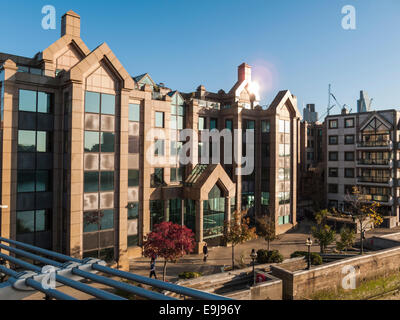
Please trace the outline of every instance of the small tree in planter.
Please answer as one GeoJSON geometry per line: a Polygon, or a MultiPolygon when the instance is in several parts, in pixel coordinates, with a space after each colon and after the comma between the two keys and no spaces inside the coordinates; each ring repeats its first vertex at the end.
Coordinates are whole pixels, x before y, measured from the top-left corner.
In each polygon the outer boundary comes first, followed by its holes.
{"type": "Polygon", "coordinates": [[[233,219],[229,222],[225,222],[225,227],[224,234],[223,238],[226,243],[231,243],[232,247],[232,268],[234,271],[235,265],[235,247],[238,245],[250,240],[257,238],[256,232],[256,228],[250,228],[249,226],[250,222],[250,218],[245,218],[247,211],[241,212],[235,211],[233,215],[233,219]]]}
{"type": "Polygon", "coordinates": [[[164,222],[155,226],[154,229],[147,237],[143,245],[144,247],[144,256],[151,258],[155,256],[160,257],[164,259],[163,276],[163,281],[165,281],[167,266],[167,262],[176,262],[184,256],[193,252],[195,244],[194,233],[189,229],[187,227],[178,225],[171,222],[164,222]]]}
{"type": "Polygon", "coordinates": [[[312,236],[316,239],[320,246],[320,253],[324,253],[326,249],[329,245],[335,241],[336,234],[334,230],[333,230],[326,224],[327,218],[329,214],[328,210],[321,210],[315,214],[315,219],[317,223],[317,227],[312,227],[312,236]]]}
{"type": "Polygon", "coordinates": [[[336,242],[336,246],[337,250],[347,252],[348,249],[352,248],[353,244],[354,246],[355,238],[355,233],[354,231],[347,228],[343,228],[341,231],[340,236],[340,240],[336,242]]]}

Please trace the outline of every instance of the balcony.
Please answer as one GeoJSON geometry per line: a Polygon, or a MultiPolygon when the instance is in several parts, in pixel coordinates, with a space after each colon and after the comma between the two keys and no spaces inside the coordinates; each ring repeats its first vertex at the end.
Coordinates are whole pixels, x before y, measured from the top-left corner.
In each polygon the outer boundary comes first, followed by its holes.
{"type": "Polygon", "coordinates": [[[357,149],[368,149],[391,150],[393,149],[393,142],[388,140],[384,140],[386,141],[364,141],[357,143],[357,149]]]}
{"type": "Polygon", "coordinates": [[[390,195],[365,195],[365,202],[371,203],[373,202],[377,202],[383,205],[387,205],[389,206],[393,205],[394,201],[392,196],[390,195]]]}
{"type": "Polygon", "coordinates": [[[393,187],[393,178],[387,177],[378,177],[364,176],[360,176],[362,177],[357,177],[357,180],[358,184],[369,185],[381,185],[393,187]]]}
{"type": "Polygon", "coordinates": [[[357,167],[373,167],[377,166],[382,167],[393,168],[393,160],[385,159],[359,159],[357,162],[357,167]]]}

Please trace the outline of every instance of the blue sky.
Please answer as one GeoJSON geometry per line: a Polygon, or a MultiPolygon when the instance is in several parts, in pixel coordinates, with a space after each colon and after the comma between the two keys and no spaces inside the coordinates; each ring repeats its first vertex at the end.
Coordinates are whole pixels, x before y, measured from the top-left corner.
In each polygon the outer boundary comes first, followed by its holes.
{"type": "MultiPolygon", "coordinates": [[[[260,82],[263,104],[269,104],[279,90],[288,89],[298,97],[300,111],[305,103],[315,103],[321,116],[325,112],[328,100],[328,84],[332,83],[333,91],[340,103],[350,105],[355,112],[360,89],[365,89],[374,100],[373,108],[380,109],[400,106],[400,18],[400,0],[202,0],[102,1],[50,0],[20,1],[3,1],[0,16],[1,43],[0,51],[30,57],[45,48],[59,37],[61,15],[71,9],[81,15],[82,37],[91,50],[106,41],[129,73],[135,75],[149,72],[156,82],[163,82],[170,88],[190,92],[202,83],[209,91],[228,90],[234,85],[237,77],[237,66],[244,61],[252,65],[254,77],[260,82]],[[41,25],[42,15],[41,8],[49,3],[57,9],[57,30],[42,30],[41,25]],[[344,15],[340,12],[345,5],[352,5],[356,8],[357,30],[344,30],[340,24],[344,15]]],[[[337,107],[333,113],[340,112],[337,107]]]]}

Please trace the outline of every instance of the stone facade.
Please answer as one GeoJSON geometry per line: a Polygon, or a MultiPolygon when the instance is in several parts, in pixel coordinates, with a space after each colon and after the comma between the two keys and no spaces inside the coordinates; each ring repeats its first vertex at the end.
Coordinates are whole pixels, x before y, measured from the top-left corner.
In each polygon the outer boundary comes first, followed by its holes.
{"type": "Polygon", "coordinates": [[[238,79],[230,91],[209,92],[201,85],[196,91],[187,93],[175,91],[154,82],[148,74],[131,77],[105,42],[91,51],[80,38],[80,15],[70,11],[62,17],[61,38],[33,58],[21,57],[0,52],[1,124],[1,203],[9,206],[1,212],[1,236],[24,241],[79,257],[93,256],[117,261],[121,266],[127,266],[127,258],[141,255],[141,246],[145,237],[158,222],[169,221],[189,226],[195,232],[198,252],[205,241],[218,244],[224,221],[229,220],[234,210],[247,210],[251,218],[267,213],[275,216],[277,234],[283,233],[296,226],[297,174],[300,163],[300,115],[297,108],[297,99],[288,91],[280,91],[268,109],[259,106],[259,97],[253,85],[250,65],[242,64],[238,69],[238,79]],[[205,150],[202,132],[207,129],[249,130],[255,137],[254,151],[246,144],[245,135],[236,134],[229,145],[237,161],[231,163],[223,156],[218,163],[203,163],[202,155],[209,159],[212,155],[205,150]],[[178,154],[185,141],[190,148],[191,163],[181,165],[178,154]],[[254,169],[251,174],[242,175],[246,165],[245,158],[254,155],[254,169]],[[194,135],[188,140],[180,141],[179,134],[185,129],[193,129],[194,135]]]}

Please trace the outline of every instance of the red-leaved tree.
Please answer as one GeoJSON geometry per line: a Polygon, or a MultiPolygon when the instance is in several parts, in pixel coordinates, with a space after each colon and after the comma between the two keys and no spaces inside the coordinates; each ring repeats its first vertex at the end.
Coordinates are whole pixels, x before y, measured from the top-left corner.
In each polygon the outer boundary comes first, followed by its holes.
{"type": "Polygon", "coordinates": [[[175,262],[187,254],[193,252],[195,244],[194,233],[189,229],[187,227],[178,225],[171,222],[164,222],[154,226],[154,231],[147,236],[143,246],[144,246],[144,256],[151,258],[155,256],[160,257],[164,259],[163,277],[163,281],[165,281],[167,265],[168,262],[175,262]]]}

